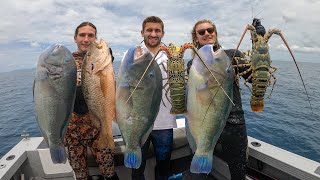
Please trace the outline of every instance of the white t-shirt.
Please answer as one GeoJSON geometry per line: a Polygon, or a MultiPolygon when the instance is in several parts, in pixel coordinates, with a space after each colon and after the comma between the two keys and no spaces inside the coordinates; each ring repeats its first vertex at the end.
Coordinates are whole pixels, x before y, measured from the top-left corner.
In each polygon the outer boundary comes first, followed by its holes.
{"type": "MultiPolygon", "coordinates": [[[[160,104],[160,107],[158,115],[154,123],[153,131],[154,130],[170,129],[178,127],[177,126],[176,119],[176,115],[172,114],[170,114],[170,111],[172,106],[168,100],[167,101],[166,92],[163,88],[162,93],[162,100],[160,104]]],[[[164,68],[164,66],[167,70],[167,61],[168,59],[166,54],[164,51],[160,51],[154,60],[158,63],[161,70],[163,81],[163,87],[167,82],[167,74],[164,68]]],[[[147,47],[146,47],[144,42],[141,42],[141,47],[144,53],[148,51],[147,47]]],[[[167,96],[170,97],[170,92],[168,92],[167,96]]],[[[154,55],[154,54],[150,52],[153,57],[154,55]]]]}

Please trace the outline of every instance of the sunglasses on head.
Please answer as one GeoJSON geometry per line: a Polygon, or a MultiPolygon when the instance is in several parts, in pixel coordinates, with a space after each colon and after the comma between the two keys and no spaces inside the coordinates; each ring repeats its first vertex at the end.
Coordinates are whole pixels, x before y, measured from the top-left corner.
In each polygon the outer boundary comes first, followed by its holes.
{"type": "Polygon", "coordinates": [[[202,36],[203,35],[204,35],[206,31],[210,34],[212,34],[214,32],[214,28],[212,26],[211,28],[203,29],[198,30],[197,33],[202,36]]]}

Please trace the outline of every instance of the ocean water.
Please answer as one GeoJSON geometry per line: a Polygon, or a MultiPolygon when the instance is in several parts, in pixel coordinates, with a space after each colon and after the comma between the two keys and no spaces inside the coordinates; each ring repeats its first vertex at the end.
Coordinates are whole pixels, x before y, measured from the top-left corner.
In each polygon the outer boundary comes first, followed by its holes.
{"type": "MultiPolygon", "coordinates": [[[[274,74],[277,80],[274,90],[270,99],[265,98],[265,106],[263,112],[259,113],[252,113],[250,107],[250,99],[251,95],[248,89],[241,82],[240,85],[243,94],[242,98],[247,126],[248,135],[289,151],[311,159],[320,163],[320,125],[319,121],[320,113],[320,63],[299,63],[299,67],[306,85],[309,95],[311,103],[313,109],[311,110],[310,106],[297,70],[293,62],[278,61],[274,61],[272,65],[278,68],[277,72],[274,74]]],[[[21,134],[25,131],[32,136],[41,136],[35,117],[32,86],[35,73],[35,69],[28,69],[24,70],[19,70],[0,74],[0,157],[7,153],[12,147],[22,139],[21,134]]],[[[119,61],[115,61],[114,66],[116,72],[120,65],[119,61]]],[[[270,87],[266,93],[270,92],[270,87]]]]}

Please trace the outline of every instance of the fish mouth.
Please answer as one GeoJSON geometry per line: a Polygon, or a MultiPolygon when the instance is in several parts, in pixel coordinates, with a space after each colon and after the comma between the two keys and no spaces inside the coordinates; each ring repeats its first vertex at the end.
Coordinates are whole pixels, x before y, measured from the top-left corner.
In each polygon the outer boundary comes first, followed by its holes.
{"type": "MultiPolygon", "coordinates": [[[[62,52],[63,52],[63,47],[63,45],[61,44],[55,44],[54,48],[52,50],[51,55],[54,56],[61,56],[61,51],[62,52]]],[[[63,55],[64,53],[62,53],[63,55]]]]}

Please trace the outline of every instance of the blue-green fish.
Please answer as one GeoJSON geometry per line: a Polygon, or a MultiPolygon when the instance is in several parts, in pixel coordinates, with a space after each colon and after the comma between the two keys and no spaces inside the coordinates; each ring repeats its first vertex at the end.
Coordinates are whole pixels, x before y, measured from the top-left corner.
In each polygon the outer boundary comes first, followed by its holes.
{"type": "Polygon", "coordinates": [[[116,88],[116,119],[121,131],[122,136],[124,140],[126,149],[125,148],[124,163],[127,168],[139,168],[142,160],[141,153],[141,148],[152,130],[155,119],[159,111],[159,108],[162,97],[162,74],[159,65],[154,61],[153,61],[133,94],[129,99],[130,95],[137,85],[139,81],[153,57],[150,52],[145,53],[136,59],[134,57],[137,50],[131,47],[128,51],[122,62],[119,73],[116,88]]]}
{"type": "Polygon", "coordinates": [[[187,87],[188,91],[187,98],[187,111],[188,109],[186,124],[187,137],[191,148],[194,152],[194,156],[191,163],[190,170],[193,173],[210,173],[212,169],[213,152],[217,141],[226,123],[227,118],[231,109],[232,102],[229,98],[233,98],[233,72],[230,59],[221,48],[214,52],[212,46],[213,45],[206,45],[199,49],[199,53],[206,64],[213,74],[210,73],[198,56],[195,56],[190,71],[187,87]]]}
{"type": "Polygon", "coordinates": [[[76,83],[77,71],[75,61],[70,51],[62,45],[57,44],[52,46],[44,51],[40,56],[36,70],[36,74],[34,82],[34,97],[36,118],[42,134],[49,146],[53,163],[65,163],[67,158],[63,142],[65,134],[73,108],[75,97],[76,83]]]}

